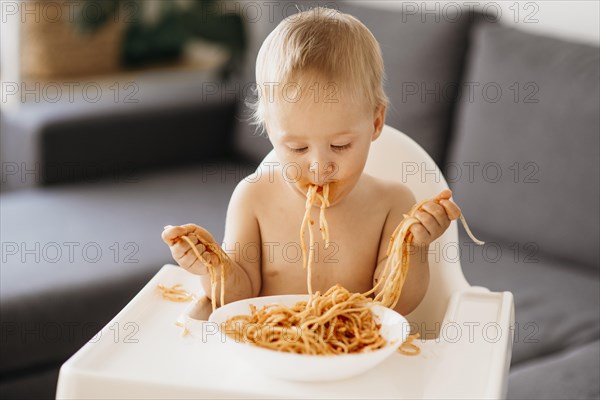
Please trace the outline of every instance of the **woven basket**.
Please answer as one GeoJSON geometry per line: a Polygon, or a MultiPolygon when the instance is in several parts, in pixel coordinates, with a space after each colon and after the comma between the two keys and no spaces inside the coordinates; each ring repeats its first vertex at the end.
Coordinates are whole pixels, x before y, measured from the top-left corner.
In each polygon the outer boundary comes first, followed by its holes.
{"type": "Polygon", "coordinates": [[[84,75],[98,75],[119,71],[124,29],[124,24],[118,21],[111,20],[93,33],[85,33],[77,32],[73,23],[69,21],[69,10],[67,5],[61,1],[52,3],[61,6],[61,14],[56,13],[58,7],[54,6],[51,17],[49,12],[44,13],[44,1],[30,1],[27,9],[33,9],[35,4],[37,15],[27,15],[25,22],[21,24],[21,76],[27,80],[45,80],[53,78],[65,78],[84,75]]]}

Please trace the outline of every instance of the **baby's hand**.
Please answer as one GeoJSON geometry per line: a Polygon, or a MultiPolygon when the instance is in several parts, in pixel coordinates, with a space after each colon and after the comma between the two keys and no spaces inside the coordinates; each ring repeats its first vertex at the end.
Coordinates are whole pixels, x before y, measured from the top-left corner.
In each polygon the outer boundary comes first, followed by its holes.
{"type": "Polygon", "coordinates": [[[427,246],[442,235],[450,225],[451,220],[455,220],[459,218],[461,214],[461,209],[450,199],[453,193],[449,190],[444,190],[435,197],[435,201],[429,201],[423,204],[420,209],[416,211],[415,216],[420,222],[411,226],[410,231],[414,236],[413,242],[420,246],[427,246]]]}
{"type": "Polygon", "coordinates": [[[187,224],[180,226],[166,226],[162,234],[162,239],[170,248],[173,257],[178,264],[185,269],[194,274],[200,275],[208,273],[207,265],[211,265],[215,266],[219,264],[218,252],[220,247],[209,232],[197,225],[193,224],[187,224]],[[187,236],[191,241],[203,259],[198,258],[188,242],[181,237],[187,236]]]}

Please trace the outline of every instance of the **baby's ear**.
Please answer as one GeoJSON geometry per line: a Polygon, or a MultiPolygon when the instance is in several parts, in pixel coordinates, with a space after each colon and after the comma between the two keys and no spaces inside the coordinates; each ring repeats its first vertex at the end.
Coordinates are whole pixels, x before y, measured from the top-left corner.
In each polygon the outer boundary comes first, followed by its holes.
{"type": "Polygon", "coordinates": [[[376,110],[375,112],[373,125],[374,129],[372,137],[372,141],[375,141],[380,135],[382,131],[385,124],[385,118],[386,106],[384,105],[380,105],[376,110]]]}

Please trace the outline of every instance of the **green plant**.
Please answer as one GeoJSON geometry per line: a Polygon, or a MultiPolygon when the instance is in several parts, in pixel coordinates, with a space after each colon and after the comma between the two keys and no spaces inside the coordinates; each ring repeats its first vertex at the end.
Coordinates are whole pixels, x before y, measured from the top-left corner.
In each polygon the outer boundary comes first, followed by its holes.
{"type": "Polygon", "coordinates": [[[230,57],[220,72],[222,78],[226,79],[241,66],[247,46],[245,29],[242,17],[238,13],[220,12],[218,0],[189,0],[183,8],[178,2],[171,0],[160,1],[160,13],[158,19],[152,23],[145,23],[142,17],[143,8],[149,4],[143,0],[83,0],[82,5],[83,9],[94,9],[93,13],[79,12],[75,14],[74,22],[80,32],[86,32],[91,34],[111,20],[121,18],[127,25],[123,42],[122,65],[131,67],[173,60],[181,56],[184,44],[192,38],[199,38],[222,45],[228,49],[230,57]]]}

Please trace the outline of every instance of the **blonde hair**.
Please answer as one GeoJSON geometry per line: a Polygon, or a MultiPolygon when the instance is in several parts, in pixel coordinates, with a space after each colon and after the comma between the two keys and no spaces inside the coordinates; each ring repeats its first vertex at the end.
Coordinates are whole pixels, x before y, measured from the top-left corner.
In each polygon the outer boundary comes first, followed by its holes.
{"type": "Polygon", "coordinates": [[[250,119],[260,133],[265,133],[265,114],[268,103],[274,101],[273,94],[278,94],[281,98],[281,91],[288,85],[294,85],[296,89],[305,91],[315,84],[315,80],[328,82],[323,86],[319,85],[316,90],[325,91],[332,102],[338,102],[341,97],[352,102],[365,102],[375,110],[380,106],[387,106],[389,101],[384,90],[385,71],[380,47],[376,39],[366,26],[354,17],[334,9],[317,7],[288,16],[270,33],[261,46],[256,61],[256,91],[253,98],[247,99],[246,103],[252,112],[250,119]]]}

